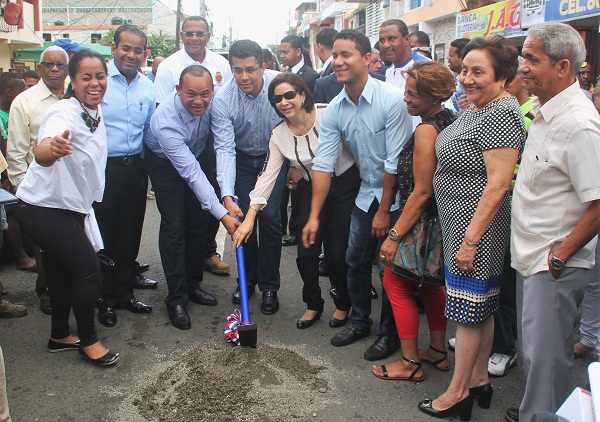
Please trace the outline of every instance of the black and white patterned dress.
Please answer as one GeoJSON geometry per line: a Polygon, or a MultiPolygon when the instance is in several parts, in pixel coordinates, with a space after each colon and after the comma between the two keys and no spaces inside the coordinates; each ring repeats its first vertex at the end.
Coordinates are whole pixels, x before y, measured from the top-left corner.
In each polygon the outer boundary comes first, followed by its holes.
{"type": "Polygon", "coordinates": [[[518,101],[513,96],[493,101],[479,111],[467,110],[438,136],[435,146],[438,164],[434,177],[434,189],[442,227],[447,295],[445,313],[448,318],[463,323],[478,324],[484,321],[497,310],[503,259],[510,233],[510,210],[509,193],[505,197],[499,210],[482,237],[474,261],[475,271],[463,272],[457,268],[455,257],[464,239],[464,235],[478,205],[487,182],[487,174],[483,155],[484,151],[496,148],[507,147],[522,150],[525,139],[525,129],[518,101]]]}

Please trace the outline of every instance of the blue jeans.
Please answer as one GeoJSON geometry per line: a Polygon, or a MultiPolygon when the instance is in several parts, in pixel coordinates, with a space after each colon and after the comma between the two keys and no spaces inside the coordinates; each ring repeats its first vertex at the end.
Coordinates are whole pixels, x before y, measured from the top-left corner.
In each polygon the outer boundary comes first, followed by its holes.
{"type": "MultiPolygon", "coordinates": [[[[244,246],[246,267],[247,285],[252,289],[258,284],[260,292],[278,291],[280,286],[280,276],[279,269],[281,257],[281,234],[280,203],[285,181],[286,172],[282,169],[273,188],[267,204],[258,214],[257,219],[258,224],[244,246]]],[[[266,155],[252,156],[236,150],[236,177],[235,192],[239,199],[240,207],[245,215],[249,208],[249,193],[253,190],[259,175],[265,163],[266,155]]]]}
{"type": "MultiPolygon", "coordinates": [[[[371,307],[372,261],[385,238],[376,238],[371,236],[372,222],[379,206],[379,202],[375,199],[366,213],[355,205],[352,212],[346,261],[349,267],[348,274],[348,291],[352,307],[351,320],[354,327],[360,329],[370,328],[373,324],[370,317],[371,307]]],[[[382,305],[378,336],[398,337],[390,301],[382,287],[382,305]]],[[[391,213],[391,225],[395,224],[399,213],[396,211],[391,213]]],[[[377,258],[381,279],[383,271],[381,261],[377,258]]]]}

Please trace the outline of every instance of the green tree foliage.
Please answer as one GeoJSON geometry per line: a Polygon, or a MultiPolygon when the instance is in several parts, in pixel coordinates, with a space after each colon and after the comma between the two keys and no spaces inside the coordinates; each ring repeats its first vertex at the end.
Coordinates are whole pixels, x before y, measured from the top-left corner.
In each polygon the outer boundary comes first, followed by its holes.
{"type": "MultiPolygon", "coordinates": [[[[148,47],[152,52],[152,57],[160,56],[167,57],[175,52],[175,38],[169,35],[164,35],[161,30],[158,34],[154,33],[147,35],[147,41],[148,47]]],[[[109,45],[113,43],[115,30],[111,29],[101,38],[100,43],[109,45]]]]}
{"type": "Polygon", "coordinates": [[[115,30],[114,29],[110,29],[106,34],[102,36],[99,43],[103,45],[109,45],[113,43],[115,30]]]}
{"type": "Polygon", "coordinates": [[[161,32],[157,34],[155,33],[150,34],[147,38],[148,48],[152,50],[152,57],[162,56],[167,57],[175,52],[175,46],[176,42],[175,38],[169,35],[165,35],[161,32]]]}

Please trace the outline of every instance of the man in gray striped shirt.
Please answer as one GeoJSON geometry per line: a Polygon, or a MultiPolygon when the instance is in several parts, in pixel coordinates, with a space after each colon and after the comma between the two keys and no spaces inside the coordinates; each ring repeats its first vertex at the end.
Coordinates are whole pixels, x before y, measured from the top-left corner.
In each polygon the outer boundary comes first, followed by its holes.
{"type": "MultiPolygon", "coordinates": [[[[248,40],[240,40],[231,45],[229,52],[229,61],[235,78],[226,82],[213,99],[212,112],[212,128],[214,137],[217,166],[217,178],[224,204],[231,215],[243,216],[249,207],[249,195],[266,160],[271,130],[282,121],[270,104],[267,93],[269,84],[278,73],[264,68],[262,49],[256,42],[248,40]],[[232,201],[235,194],[239,199],[239,207],[232,201]]],[[[247,241],[245,248],[247,283],[249,295],[253,293],[257,284],[263,295],[261,312],[265,314],[275,314],[279,307],[277,296],[280,284],[279,268],[281,255],[281,229],[279,207],[286,173],[282,170],[279,175],[268,204],[258,215],[259,235],[255,231],[247,241]]],[[[240,303],[239,286],[233,294],[232,300],[235,305],[240,303]]]]}

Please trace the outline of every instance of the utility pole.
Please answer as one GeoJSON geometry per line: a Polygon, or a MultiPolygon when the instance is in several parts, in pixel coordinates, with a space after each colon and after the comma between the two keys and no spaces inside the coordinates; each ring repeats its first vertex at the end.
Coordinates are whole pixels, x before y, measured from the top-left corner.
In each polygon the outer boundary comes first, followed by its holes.
{"type": "Polygon", "coordinates": [[[176,24],[175,39],[176,37],[176,50],[177,52],[180,48],[180,36],[179,32],[180,32],[181,15],[182,11],[181,12],[182,4],[181,0],[177,0],[176,24]]]}

